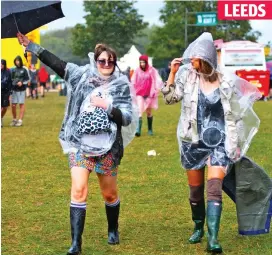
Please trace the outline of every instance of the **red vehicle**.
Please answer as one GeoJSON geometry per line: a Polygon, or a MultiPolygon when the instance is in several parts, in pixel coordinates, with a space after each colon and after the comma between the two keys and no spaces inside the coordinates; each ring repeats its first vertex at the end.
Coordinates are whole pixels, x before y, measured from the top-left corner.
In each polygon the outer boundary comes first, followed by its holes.
{"type": "Polygon", "coordinates": [[[248,41],[237,41],[225,42],[225,44],[222,40],[218,40],[214,42],[217,47],[218,57],[219,64],[222,70],[228,70],[234,73],[258,87],[258,88],[264,97],[268,97],[269,93],[270,72],[267,68],[266,65],[264,49],[264,45],[248,41]]]}
{"type": "Polygon", "coordinates": [[[260,70],[249,70],[251,71],[243,70],[239,70],[235,72],[237,73],[236,74],[242,78],[248,81],[252,84],[256,86],[260,91],[264,97],[268,97],[269,93],[270,77],[270,71],[268,70],[264,71],[260,70]]]}

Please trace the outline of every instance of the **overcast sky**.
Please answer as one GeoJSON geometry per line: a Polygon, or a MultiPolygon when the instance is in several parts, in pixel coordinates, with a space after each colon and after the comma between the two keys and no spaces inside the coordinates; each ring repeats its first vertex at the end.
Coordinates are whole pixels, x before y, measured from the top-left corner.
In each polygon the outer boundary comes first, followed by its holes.
{"type": "MultiPolygon", "coordinates": [[[[69,27],[73,26],[78,23],[84,23],[84,19],[83,17],[85,14],[83,8],[83,0],[63,0],[62,3],[62,7],[65,18],[60,19],[55,21],[48,24],[48,30],[60,29],[62,28],[69,27]]],[[[160,24],[159,19],[160,14],[159,11],[163,6],[163,0],[139,0],[135,5],[139,12],[139,13],[143,15],[145,21],[149,22],[149,24],[160,24]]],[[[261,32],[262,34],[259,40],[260,43],[267,43],[268,41],[272,41],[271,31],[272,25],[272,20],[257,20],[255,21],[251,21],[252,28],[261,32]]]]}

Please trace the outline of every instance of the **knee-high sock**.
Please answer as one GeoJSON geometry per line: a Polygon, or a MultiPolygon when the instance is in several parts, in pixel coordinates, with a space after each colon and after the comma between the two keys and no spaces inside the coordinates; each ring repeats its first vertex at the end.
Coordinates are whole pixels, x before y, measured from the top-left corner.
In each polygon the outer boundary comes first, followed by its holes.
{"type": "Polygon", "coordinates": [[[117,201],[113,203],[109,203],[105,202],[105,206],[107,218],[108,224],[108,231],[117,231],[118,229],[118,223],[120,207],[120,200],[118,199],[117,201]]]}
{"type": "Polygon", "coordinates": [[[213,201],[222,202],[222,180],[218,178],[214,178],[209,180],[208,179],[207,186],[207,200],[209,201],[213,201]]]}
{"type": "Polygon", "coordinates": [[[191,202],[198,202],[204,199],[204,183],[203,185],[197,186],[195,186],[189,185],[190,191],[190,196],[189,198],[191,202]]]}

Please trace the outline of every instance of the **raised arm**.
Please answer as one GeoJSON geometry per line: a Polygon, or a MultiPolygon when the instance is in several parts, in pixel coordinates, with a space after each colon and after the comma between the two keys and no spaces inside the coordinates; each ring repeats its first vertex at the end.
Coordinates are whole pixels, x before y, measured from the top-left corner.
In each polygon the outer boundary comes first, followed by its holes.
{"type": "Polygon", "coordinates": [[[26,51],[31,52],[37,56],[42,62],[48,66],[53,70],[62,78],[64,78],[65,74],[65,70],[67,63],[56,56],[39,45],[34,43],[30,41],[27,37],[20,33],[18,33],[17,36],[20,44],[21,44],[26,47],[26,51]]]}
{"type": "Polygon", "coordinates": [[[173,104],[178,102],[182,100],[183,96],[183,88],[184,84],[183,73],[184,70],[180,66],[182,59],[180,58],[175,58],[171,63],[171,70],[168,79],[165,84],[161,91],[163,94],[164,100],[166,104],[173,104]]]}

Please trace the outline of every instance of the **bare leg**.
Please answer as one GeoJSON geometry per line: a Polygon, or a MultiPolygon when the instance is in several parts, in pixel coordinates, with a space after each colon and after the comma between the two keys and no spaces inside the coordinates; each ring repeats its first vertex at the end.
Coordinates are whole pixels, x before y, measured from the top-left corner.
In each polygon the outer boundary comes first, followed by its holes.
{"type": "Polygon", "coordinates": [[[16,112],[16,108],[17,104],[12,104],[12,114],[14,121],[16,118],[16,114],[17,116],[16,112]]]}
{"type": "Polygon", "coordinates": [[[40,88],[41,96],[44,97],[44,86],[40,86],[40,88]]]}
{"type": "Polygon", "coordinates": [[[72,240],[72,244],[67,254],[73,255],[76,254],[81,254],[82,236],[84,228],[85,223],[86,211],[86,203],[88,192],[88,186],[89,172],[87,169],[79,167],[73,167],[71,170],[71,178],[72,182],[71,193],[70,218],[71,232],[72,240]]]}
{"type": "Polygon", "coordinates": [[[90,174],[88,170],[84,168],[78,167],[73,167],[71,170],[72,187],[71,188],[71,200],[75,202],[86,202],[88,191],[88,184],[89,174],[90,174]]]}
{"type": "Polygon", "coordinates": [[[116,202],[118,198],[117,185],[117,176],[109,176],[98,174],[97,173],[97,178],[98,176],[101,192],[101,193],[105,202],[110,203],[110,204],[116,202]]]}
{"type": "Polygon", "coordinates": [[[152,117],[152,108],[147,108],[146,111],[147,117],[152,117]]]}
{"type": "Polygon", "coordinates": [[[143,97],[141,96],[137,96],[136,101],[137,99],[137,103],[139,110],[139,118],[143,116],[142,115],[144,111],[144,106],[145,102],[143,97]]]}
{"type": "Polygon", "coordinates": [[[23,120],[24,115],[25,111],[25,104],[21,104],[19,105],[20,109],[19,119],[22,120],[23,120]]]}

